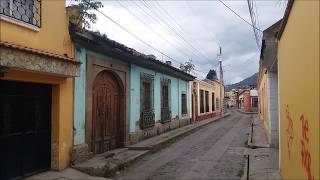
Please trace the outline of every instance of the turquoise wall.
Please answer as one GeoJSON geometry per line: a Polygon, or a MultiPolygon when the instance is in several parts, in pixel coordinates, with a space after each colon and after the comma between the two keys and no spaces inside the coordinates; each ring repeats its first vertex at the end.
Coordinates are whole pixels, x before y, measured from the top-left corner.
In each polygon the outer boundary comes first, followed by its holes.
{"type": "Polygon", "coordinates": [[[190,99],[189,96],[188,81],[186,81],[154,71],[131,64],[130,67],[130,93],[129,97],[130,121],[129,125],[130,127],[130,132],[134,132],[136,129],[136,124],[140,117],[140,74],[145,73],[150,74],[154,76],[154,99],[153,104],[154,102],[155,120],[157,121],[161,119],[161,86],[160,88],[161,83],[161,79],[165,78],[171,80],[170,91],[170,102],[172,119],[176,117],[181,118],[181,93],[184,92],[187,96],[187,100],[188,114],[190,114],[190,110],[189,103],[190,99]]]}
{"type": "Polygon", "coordinates": [[[76,145],[85,143],[85,104],[86,82],[86,50],[82,48],[77,48],[76,51],[76,59],[77,59],[82,63],[80,67],[80,76],[75,78],[74,101],[74,129],[74,144],[76,145]]]}

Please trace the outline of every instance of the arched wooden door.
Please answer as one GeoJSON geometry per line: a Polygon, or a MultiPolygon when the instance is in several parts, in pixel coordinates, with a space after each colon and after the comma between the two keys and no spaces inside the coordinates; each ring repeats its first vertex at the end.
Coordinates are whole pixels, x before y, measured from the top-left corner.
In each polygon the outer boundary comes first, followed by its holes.
{"type": "Polygon", "coordinates": [[[101,153],[119,147],[123,141],[123,131],[121,127],[122,99],[122,90],[115,76],[111,73],[107,71],[101,71],[97,76],[94,81],[93,86],[93,103],[92,112],[93,116],[92,123],[92,149],[94,154],[101,153]]]}

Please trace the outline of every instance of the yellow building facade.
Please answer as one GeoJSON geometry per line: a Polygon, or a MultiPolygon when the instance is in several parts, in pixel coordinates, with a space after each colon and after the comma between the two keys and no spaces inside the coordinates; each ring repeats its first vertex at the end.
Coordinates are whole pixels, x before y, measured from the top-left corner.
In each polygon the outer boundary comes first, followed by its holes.
{"type": "Polygon", "coordinates": [[[269,141],[269,135],[268,137],[269,128],[268,107],[268,103],[267,84],[267,79],[266,72],[265,74],[266,69],[260,66],[259,70],[257,88],[258,93],[259,105],[258,114],[261,121],[262,119],[264,127],[264,132],[268,141],[269,141]]]}
{"type": "Polygon", "coordinates": [[[280,132],[280,172],[283,179],[304,179],[313,180],[320,179],[320,168],[319,163],[320,159],[319,152],[319,131],[320,127],[319,104],[319,23],[319,0],[313,1],[295,1],[289,0],[288,5],[279,34],[278,55],[279,90],[280,132]]]}
{"type": "MultiPolygon", "coordinates": [[[[11,147],[28,149],[28,145],[36,147],[29,152],[38,152],[38,154],[15,154],[21,158],[28,157],[30,161],[17,160],[16,166],[21,166],[21,172],[17,172],[12,174],[0,174],[0,179],[6,179],[18,177],[24,177],[30,174],[48,169],[60,170],[66,168],[69,164],[73,141],[73,91],[74,77],[79,75],[80,63],[74,59],[74,48],[71,40],[69,34],[68,26],[69,22],[66,14],[65,1],[33,0],[28,0],[24,3],[18,3],[15,1],[5,0],[1,1],[0,22],[0,84],[1,88],[0,97],[3,97],[0,108],[0,116],[4,117],[2,123],[6,124],[3,129],[1,136],[20,139],[28,133],[35,134],[28,139],[21,139],[25,143],[22,148],[17,144],[12,145],[5,142],[1,142],[13,156],[15,152],[11,147]],[[21,137],[14,137],[10,132],[10,127],[23,122],[18,129],[13,129],[21,134],[21,137]],[[26,104],[16,109],[16,99],[21,104],[26,104]],[[23,164],[29,164],[33,168],[24,167],[23,164]],[[14,114],[22,114],[21,117],[15,117],[14,114]],[[41,161],[47,164],[34,164],[41,161]]],[[[1,165],[7,166],[6,173],[11,170],[4,159],[1,165]]]]}
{"type": "Polygon", "coordinates": [[[193,88],[192,97],[192,118],[195,120],[201,120],[216,116],[221,114],[223,108],[221,107],[222,105],[221,100],[223,100],[224,94],[223,95],[224,91],[222,87],[222,93],[220,94],[221,83],[217,80],[211,81],[213,80],[204,79],[206,80],[196,80],[192,82],[193,85],[192,90],[193,88]]]}

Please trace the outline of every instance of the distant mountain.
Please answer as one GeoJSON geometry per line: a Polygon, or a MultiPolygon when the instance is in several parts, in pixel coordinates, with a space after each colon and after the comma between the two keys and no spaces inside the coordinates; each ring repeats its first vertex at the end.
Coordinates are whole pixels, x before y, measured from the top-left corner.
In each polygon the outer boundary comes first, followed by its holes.
{"type": "Polygon", "coordinates": [[[232,89],[235,89],[239,87],[246,87],[244,86],[251,87],[256,87],[257,77],[258,79],[258,73],[256,73],[251,76],[237,83],[229,85],[226,85],[225,89],[227,90],[225,91],[228,91],[232,89]]]}

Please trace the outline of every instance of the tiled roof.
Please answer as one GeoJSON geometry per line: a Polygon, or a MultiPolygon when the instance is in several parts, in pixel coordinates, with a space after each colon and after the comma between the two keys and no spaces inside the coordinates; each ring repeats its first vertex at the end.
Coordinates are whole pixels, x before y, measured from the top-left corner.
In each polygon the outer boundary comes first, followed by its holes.
{"type": "MultiPolygon", "coordinates": [[[[85,43],[90,47],[94,49],[91,50],[98,50],[93,48],[95,44],[98,48],[103,48],[103,46],[108,46],[113,52],[119,56],[125,56],[122,60],[127,61],[131,61],[128,63],[138,64],[136,65],[141,65],[141,64],[154,69],[155,70],[165,71],[169,74],[175,74],[175,75],[185,79],[192,80],[196,78],[190,74],[180,70],[180,69],[174,67],[161,61],[156,59],[153,55],[147,55],[139,52],[132,48],[126,46],[120,43],[110,39],[105,35],[98,32],[88,31],[89,30],[80,29],[71,24],[69,30],[70,28],[70,33],[73,40],[77,41],[77,39],[81,38],[85,39],[85,43]],[[133,60],[128,60],[133,57],[133,60]],[[126,58],[131,57],[128,59],[126,58]]],[[[111,54],[111,51],[103,51],[107,54],[111,54]]]]}
{"type": "Polygon", "coordinates": [[[56,58],[61,60],[66,61],[77,64],[80,64],[80,62],[68,57],[64,56],[63,56],[49,52],[41,50],[28,47],[11,43],[3,41],[0,41],[0,47],[2,46],[10,48],[18,49],[19,50],[33,53],[49,57],[56,58]]]}

